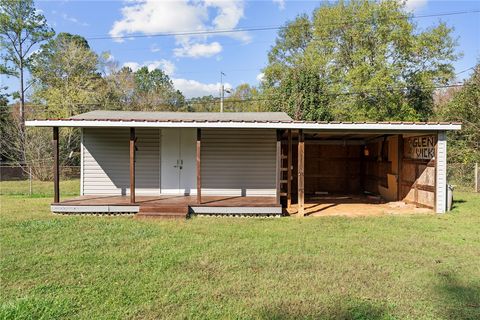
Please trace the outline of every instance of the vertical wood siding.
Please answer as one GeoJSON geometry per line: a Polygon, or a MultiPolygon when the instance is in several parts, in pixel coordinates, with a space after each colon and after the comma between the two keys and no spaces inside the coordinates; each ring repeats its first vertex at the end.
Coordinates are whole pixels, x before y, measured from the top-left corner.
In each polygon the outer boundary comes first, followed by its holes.
{"type": "Polygon", "coordinates": [[[267,129],[202,129],[201,171],[202,175],[202,195],[262,196],[276,196],[276,131],[267,129]]]}
{"type": "MultiPolygon", "coordinates": [[[[83,179],[82,183],[83,187],[83,194],[88,195],[125,195],[129,193],[129,128],[85,128],[83,131],[83,179]]],[[[159,154],[160,150],[159,133],[159,129],[143,128],[137,128],[136,131],[138,151],[136,153],[136,194],[159,194],[160,190],[160,161],[159,154]]]]}

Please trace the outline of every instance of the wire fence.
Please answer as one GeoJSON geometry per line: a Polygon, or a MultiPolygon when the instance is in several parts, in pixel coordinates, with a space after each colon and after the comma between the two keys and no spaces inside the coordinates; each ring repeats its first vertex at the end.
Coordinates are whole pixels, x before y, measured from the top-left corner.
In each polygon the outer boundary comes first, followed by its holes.
{"type": "MultiPolygon", "coordinates": [[[[53,196],[53,183],[51,178],[43,179],[39,179],[35,173],[41,172],[42,177],[49,177],[53,176],[53,170],[52,166],[25,165],[25,166],[2,164],[0,167],[0,195],[48,196],[53,196]]],[[[449,184],[462,191],[479,192],[480,184],[479,177],[480,173],[475,173],[479,166],[474,163],[448,163],[447,178],[449,184]]],[[[77,196],[80,192],[80,166],[60,166],[60,190],[63,195],[77,196]]]]}
{"type": "Polygon", "coordinates": [[[478,173],[475,173],[478,168],[478,163],[477,165],[473,162],[471,163],[448,163],[447,170],[447,180],[449,184],[454,186],[454,187],[463,191],[480,192],[478,182],[476,184],[476,180],[478,180],[478,173]]]}
{"type": "MultiPolygon", "coordinates": [[[[51,178],[53,175],[53,167],[42,165],[22,165],[2,164],[0,167],[0,195],[18,195],[36,197],[53,196],[53,182],[51,178]]],[[[71,196],[76,196],[80,194],[80,166],[60,166],[60,188],[61,194],[71,196]]]]}

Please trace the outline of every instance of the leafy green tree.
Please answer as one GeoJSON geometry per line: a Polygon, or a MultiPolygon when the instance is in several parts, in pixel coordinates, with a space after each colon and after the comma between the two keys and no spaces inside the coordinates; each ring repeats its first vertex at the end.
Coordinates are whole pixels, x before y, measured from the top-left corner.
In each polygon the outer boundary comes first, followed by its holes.
{"type": "Polygon", "coordinates": [[[477,64],[471,77],[466,81],[461,89],[454,91],[452,99],[441,107],[436,116],[435,120],[450,121],[457,121],[462,122],[462,131],[449,132],[449,160],[455,163],[467,163],[480,162],[480,64],[477,64]]]}
{"type": "Polygon", "coordinates": [[[105,86],[101,105],[105,107],[105,109],[118,110],[130,110],[135,102],[135,85],[134,72],[128,67],[124,67],[120,69],[113,65],[110,72],[104,76],[105,86]]]}
{"type": "Polygon", "coordinates": [[[165,74],[161,69],[156,69],[149,71],[147,67],[142,67],[134,73],[135,93],[135,101],[132,107],[136,110],[141,110],[145,111],[152,110],[158,110],[179,111],[185,107],[185,99],[182,93],[174,88],[173,83],[167,74],[165,74]]]}
{"type": "Polygon", "coordinates": [[[219,111],[220,107],[220,104],[219,99],[211,95],[207,95],[209,96],[196,97],[189,99],[186,103],[186,111],[195,112],[215,112],[219,111]]]}
{"type": "Polygon", "coordinates": [[[228,98],[225,99],[225,110],[232,112],[259,112],[265,110],[265,101],[260,95],[258,88],[245,83],[239,85],[234,89],[232,91],[228,98]]]}
{"type": "MultiPolygon", "coordinates": [[[[99,72],[99,56],[91,50],[87,41],[82,36],[65,33],[59,33],[55,38],[42,45],[38,51],[32,55],[30,69],[34,81],[33,92],[31,97],[34,103],[44,106],[43,117],[50,118],[64,118],[88,111],[98,106],[102,99],[105,83],[99,72]]],[[[61,159],[63,164],[75,165],[79,163],[79,154],[80,136],[78,130],[70,128],[65,128],[60,131],[61,159]]],[[[38,131],[38,145],[48,145],[49,135],[38,131]]],[[[27,156],[34,161],[38,148],[34,144],[28,147],[27,156]]],[[[49,176],[46,172],[36,172],[39,177],[45,178],[49,176]]]]}
{"type": "Polygon", "coordinates": [[[29,67],[30,63],[29,55],[32,48],[38,44],[53,37],[54,31],[47,24],[45,17],[36,10],[32,0],[0,0],[0,36],[1,58],[5,63],[2,68],[2,72],[18,77],[20,82],[19,96],[20,98],[20,114],[21,128],[23,128],[25,117],[25,94],[28,88],[25,84],[25,70],[29,67]]]}
{"type": "Polygon", "coordinates": [[[32,55],[31,72],[35,82],[34,91],[32,97],[35,102],[46,106],[45,117],[67,117],[84,112],[97,105],[102,87],[104,83],[98,70],[99,59],[96,53],[91,50],[87,42],[83,37],[66,33],[59,33],[56,38],[49,41],[41,46],[39,51],[32,55]]]}
{"type": "Polygon", "coordinates": [[[269,62],[264,71],[263,92],[272,110],[284,110],[297,119],[320,120],[426,120],[432,113],[433,101],[432,94],[436,86],[446,84],[453,76],[452,61],[458,57],[455,52],[456,41],[451,37],[452,29],[441,23],[424,31],[419,30],[415,23],[411,21],[411,14],[406,12],[402,1],[377,1],[353,0],[321,5],[310,17],[302,15],[286,25],[279,33],[275,44],[269,53],[269,62]]]}

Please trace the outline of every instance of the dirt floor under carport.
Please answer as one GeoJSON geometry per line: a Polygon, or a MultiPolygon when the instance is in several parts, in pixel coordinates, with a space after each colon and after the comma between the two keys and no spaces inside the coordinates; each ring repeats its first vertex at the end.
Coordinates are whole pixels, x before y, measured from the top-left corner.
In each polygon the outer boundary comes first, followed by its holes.
{"type": "MultiPolygon", "coordinates": [[[[350,217],[373,216],[387,215],[408,214],[434,214],[433,210],[426,208],[419,208],[412,204],[407,204],[403,201],[389,202],[384,202],[377,198],[371,198],[367,196],[359,195],[341,195],[335,196],[321,196],[308,198],[305,203],[305,216],[311,216],[315,217],[324,216],[345,216],[350,217]]],[[[297,204],[292,204],[291,208],[286,210],[289,215],[296,215],[298,211],[297,204]]]]}

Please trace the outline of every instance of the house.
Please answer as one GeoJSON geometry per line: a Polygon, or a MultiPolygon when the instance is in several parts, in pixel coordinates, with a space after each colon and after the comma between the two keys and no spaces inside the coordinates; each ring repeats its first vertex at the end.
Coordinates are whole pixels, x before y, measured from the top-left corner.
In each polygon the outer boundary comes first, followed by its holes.
{"type": "Polygon", "coordinates": [[[356,195],[364,198],[368,195],[376,195],[384,201],[402,201],[431,209],[438,213],[445,213],[447,205],[447,148],[446,131],[461,129],[461,123],[439,122],[327,122],[294,121],[287,114],[277,112],[205,113],[111,111],[93,111],[64,119],[34,120],[25,122],[28,127],[53,127],[55,197],[51,209],[55,212],[128,212],[146,216],[184,216],[189,213],[232,214],[281,214],[283,209],[296,206],[300,217],[304,215],[306,201],[320,201],[324,195],[356,195]],[[60,201],[59,193],[58,133],[61,127],[81,127],[81,177],[80,198],[60,201]]]}

